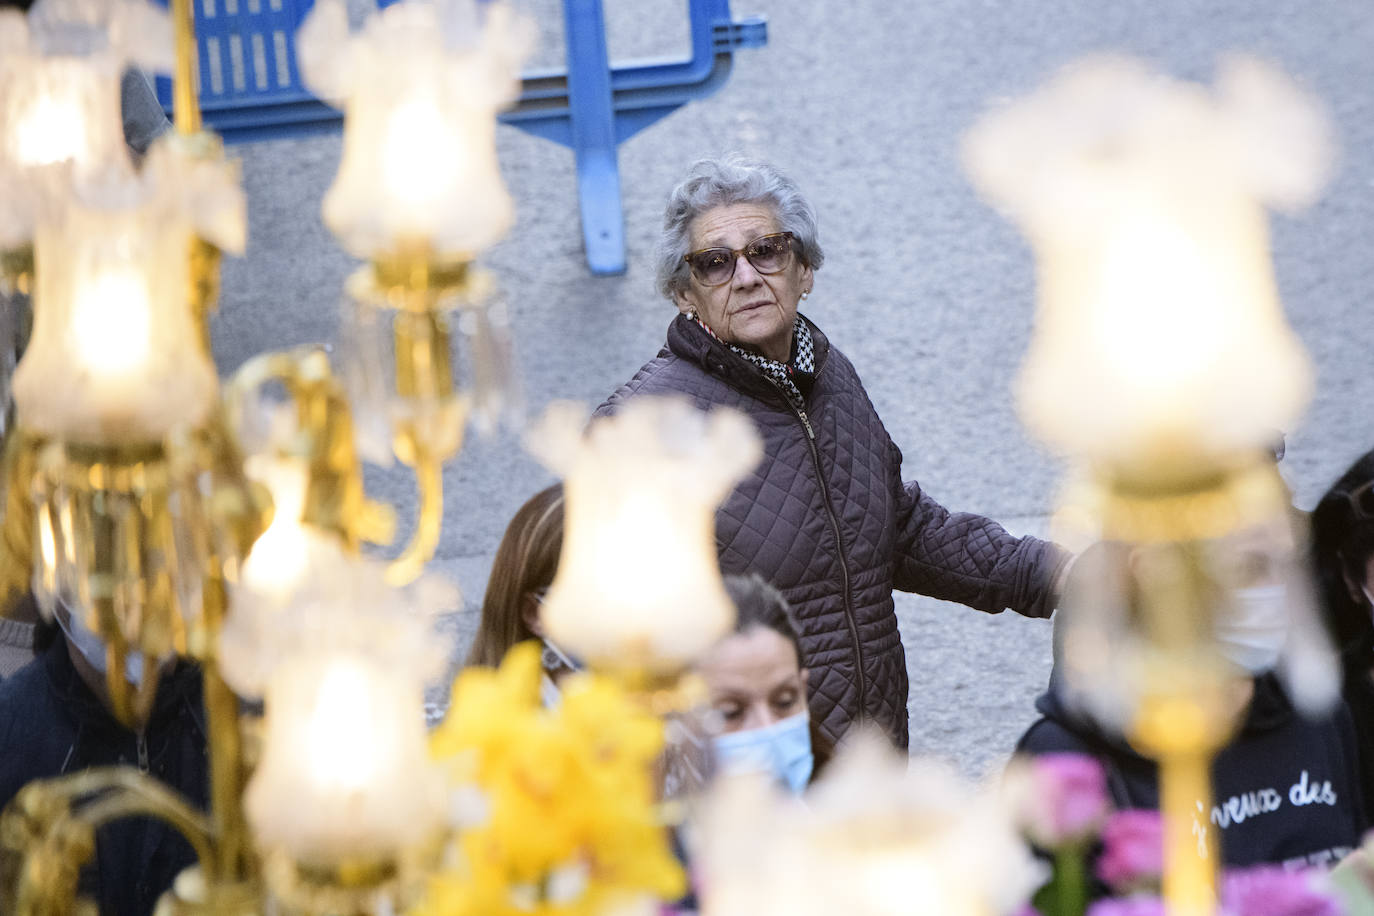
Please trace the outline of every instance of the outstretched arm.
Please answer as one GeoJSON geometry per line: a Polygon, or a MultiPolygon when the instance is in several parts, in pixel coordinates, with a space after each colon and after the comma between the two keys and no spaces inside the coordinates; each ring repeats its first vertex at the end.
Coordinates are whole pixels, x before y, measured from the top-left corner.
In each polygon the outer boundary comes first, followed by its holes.
{"type": "Polygon", "coordinates": [[[968,513],[950,512],[923,491],[917,481],[900,481],[901,451],[893,444],[893,484],[898,507],[896,518],[898,526],[894,564],[894,583],[897,588],[959,603],[996,614],[1008,607],[1027,617],[1050,617],[1056,604],[1058,588],[1072,556],[1053,543],[1030,537],[1014,537],[992,519],[968,513]]]}

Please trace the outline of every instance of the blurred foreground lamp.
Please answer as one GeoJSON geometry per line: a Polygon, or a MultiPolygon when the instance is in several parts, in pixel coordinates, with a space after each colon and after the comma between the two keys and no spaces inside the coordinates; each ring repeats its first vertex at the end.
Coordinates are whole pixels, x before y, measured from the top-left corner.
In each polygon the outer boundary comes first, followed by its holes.
{"type": "Polygon", "coordinates": [[[983,193],[1019,223],[1035,248],[1039,311],[1017,389],[1022,413],[1032,431],[1055,448],[1144,486],[1184,485],[1270,445],[1277,430],[1290,429],[1310,396],[1312,375],[1305,352],[1283,318],[1269,256],[1266,206],[1295,210],[1314,199],[1331,167],[1328,127],[1321,114],[1280,75],[1253,61],[1236,59],[1223,68],[1214,95],[1199,86],[1162,79],[1130,60],[1100,59],[1080,64],[1016,106],[990,115],[966,137],[967,166],[983,193]]]}
{"type": "Polygon", "coordinates": [[[735,610],[723,586],[714,539],[715,510],[729,491],[763,457],[760,440],[750,421],[740,413],[721,408],[704,414],[684,399],[645,397],[629,401],[613,416],[595,419],[583,437],[585,413],[570,404],[555,405],[530,437],[530,448],[543,463],[564,477],[566,508],[565,532],[558,570],[540,612],[551,640],[599,669],[652,677],[672,677],[731,628],[735,610]]]}
{"type": "Polygon", "coordinates": [[[231,174],[210,168],[191,176],[180,168],[173,153],[162,143],[153,148],[139,176],[107,174],[80,181],[44,203],[37,213],[34,246],[34,323],[32,337],[13,379],[17,421],[29,435],[44,443],[34,488],[38,517],[34,564],[34,591],[49,613],[60,603],[106,640],[109,649],[108,682],[116,711],[126,722],[143,716],[157,679],[148,678],[136,704],[130,702],[125,682],[125,655],[133,651],[154,659],[187,650],[185,627],[198,614],[208,548],[191,434],[209,418],[218,397],[215,371],[195,329],[188,301],[190,240],[195,232],[230,250],[243,251],[242,197],[231,174]]]}
{"type": "Polygon", "coordinates": [[[870,732],[851,736],[803,801],[780,793],[764,779],[733,774],[718,781],[707,798],[698,832],[694,862],[701,879],[703,916],[742,916],[784,912],[795,916],[937,914],[941,916],[1003,916],[1019,910],[1039,880],[1038,869],[1015,830],[1007,809],[991,791],[974,792],[946,765],[927,760],[909,761],[881,736],[870,732]]]}
{"type": "Polygon", "coordinates": [[[441,464],[458,452],[470,408],[481,422],[505,409],[512,384],[502,305],[493,301],[494,282],[471,261],[506,232],[514,214],[496,163],[495,112],[516,97],[519,64],[531,40],[529,25],[500,3],[482,4],[474,0],[404,0],[372,15],[358,34],[350,33],[344,4],[338,0],[317,3],[299,31],[298,47],[304,81],[319,97],[336,100],[345,112],[344,148],[339,172],[323,203],[324,220],[350,253],[371,262],[348,280],[343,327],[352,364],[345,368],[359,411],[365,457],[384,463],[394,453],[416,472],[422,501],[412,542],[390,570],[393,582],[412,580],[435,551],[442,512],[441,464]],[[456,346],[452,325],[456,314],[460,332],[456,346]]]}
{"type": "MultiPolygon", "coordinates": [[[[232,612],[222,632],[220,650],[226,678],[242,696],[263,697],[267,707],[262,756],[245,794],[246,809],[271,890],[296,912],[373,912],[382,894],[396,903],[418,879],[442,819],[442,781],[429,757],[423,709],[423,685],[443,668],[446,646],[432,632],[432,608],[453,602],[453,595],[422,580],[405,593],[385,585],[382,565],[350,554],[337,536],[322,531],[296,532],[308,542],[309,566],[296,572],[294,587],[286,589],[280,577],[245,568],[244,583],[233,590],[232,612]]],[[[274,475],[274,498],[283,509],[289,507],[290,475],[274,475]]]]}
{"type": "Polygon", "coordinates": [[[122,130],[120,84],[122,70],[131,63],[150,71],[168,71],[172,64],[172,32],[164,11],[143,2],[98,2],[94,0],[39,0],[27,15],[14,8],[0,9],[0,192],[0,249],[10,249],[29,244],[38,207],[62,197],[71,182],[96,176],[130,177],[133,170],[122,130]]]}
{"type": "MultiPolygon", "coordinates": [[[[1321,112],[1281,75],[1249,59],[1231,59],[1222,66],[1215,91],[1159,77],[1131,59],[1101,58],[1080,63],[1025,100],[987,116],[966,137],[966,164],[980,190],[1022,227],[1036,253],[1038,296],[1035,330],[1019,379],[1018,398],[1025,423],[1046,443],[1087,468],[1090,483],[1071,491],[1059,519],[1079,525],[1079,535],[1123,544],[1080,560],[1081,594],[1069,594],[1066,677],[1079,675],[1081,660],[1102,677],[1076,686],[1101,710],[1103,694],[1115,690],[1133,742],[1161,761],[1161,792],[1168,833],[1165,889],[1171,913],[1209,914],[1214,905],[1212,862],[1201,862],[1189,831],[1194,806],[1211,807],[1206,765],[1229,732],[1236,705],[1227,696],[1232,675],[1216,651],[1216,622],[1234,598],[1210,551],[1265,527],[1285,526],[1290,502],[1269,450],[1280,430],[1291,428],[1311,394],[1311,371],[1304,350],[1284,320],[1269,257],[1266,206],[1294,210],[1313,200],[1331,168],[1330,130],[1321,112]]],[[[1319,676],[1319,684],[1289,682],[1295,700],[1309,708],[1332,682],[1319,676]]],[[[1290,615],[1300,617],[1305,603],[1295,576],[1286,575],[1290,615]]],[[[1290,571],[1294,544],[1281,538],[1290,571]]]]}

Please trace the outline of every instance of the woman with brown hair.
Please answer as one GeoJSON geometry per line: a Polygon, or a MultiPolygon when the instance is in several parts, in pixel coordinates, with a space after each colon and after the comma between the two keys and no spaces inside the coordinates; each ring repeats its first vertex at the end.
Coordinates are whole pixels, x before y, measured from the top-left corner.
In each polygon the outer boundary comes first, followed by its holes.
{"type": "Polygon", "coordinates": [[[539,606],[557,571],[563,537],[564,507],[563,487],[560,482],[540,491],[523,504],[509,523],[495,556],[484,598],[478,630],[466,661],[466,665],[499,666],[507,651],[519,642],[538,638],[544,643],[543,664],[545,673],[554,684],[577,667],[576,663],[547,639],[539,622],[539,606]]]}

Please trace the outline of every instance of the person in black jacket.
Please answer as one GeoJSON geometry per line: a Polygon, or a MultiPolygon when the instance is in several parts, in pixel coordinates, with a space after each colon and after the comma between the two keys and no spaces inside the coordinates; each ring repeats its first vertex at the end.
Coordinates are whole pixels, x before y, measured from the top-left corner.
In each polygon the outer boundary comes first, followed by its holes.
{"type": "MultiPolygon", "coordinates": [[[[1250,692],[1238,732],[1212,763],[1213,798],[1211,810],[1195,816],[1194,831],[1215,831],[1223,863],[1231,868],[1273,863],[1289,867],[1316,865],[1331,866],[1358,847],[1366,825],[1356,759],[1355,733],[1348,708],[1340,704],[1328,718],[1311,722],[1296,713],[1272,672],[1240,683],[1241,697],[1250,692]]],[[[1135,751],[1125,739],[1066,707],[1057,688],[1039,697],[1035,706],[1042,715],[1018,741],[1017,752],[1034,755],[1063,752],[1085,753],[1097,758],[1104,766],[1113,803],[1119,808],[1156,809],[1160,806],[1156,763],[1135,751]]]]}
{"type": "MultiPolygon", "coordinates": [[[[1349,709],[1341,702],[1321,718],[1307,718],[1297,713],[1275,674],[1292,626],[1285,572],[1294,547],[1283,524],[1241,531],[1207,546],[1218,584],[1229,590],[1213,621],[1217,649],[1234,671],[1229,698],[1238,727],[1212,763],[1213,796],[1210,809],[1195,811],[1193,831],[1200,838],[1209,832],[1217,839],[1223,864],[1234,867],[1268,864],[1286,866],[1333,865],[1359,845],[1367,823],[1358,768],[1355,730],[1349,709]]],[[[1021,737],[1016,751],[1034,755],[1056,752],[1089,753],[1105,766],[1111,798],[1118,808],[1157,809],[1160,803],[1156,763],[1136,751],[1125,737],[1065,701],[1068,694],[1057,663],[1048,690],[1035,704],[1042,717],[1021,737]]],[[[1104,569],[1136,566],[1144,558],[1124,545],[1102,544],[1085,552],[1077,564],[1071,590],[1089,582],[1104,569]]]]}
{"type": "MultiPolygon", "coordinates": [[[[116,721],[103,698],[103,676],[52,623],[39,623],[36,643],[41,647],[36,660],[0,684],[0,809],[30,782],[99,766],[132,765],[163,782],[199,809],[208,805],[208,767],[200,672],[194,665],[182,664],[163,673],[149,721],[136,733],[116,721]]],[[[195,861],[190,845],[175,831],[157,819],[133,818],[114,822],[97,831],[94,859],[81,873],[80,891],[97,902],[101,916],[146,916],[180,871],[195,861]]]]}
{"type": "Polygon", "coordinates": [[[855,720],[868,719],[886,731],[900,748],[908,745],[906,662],[892,601],[893,588],[925,594],[996,613],[1009,607],[1031,617],[1049,617],[1068,556],[1052,544],[1029,537],[1014,537],[987,517],[947,511],[915,482],[902,480],[902,455],[878,416],[852,364],[797,308],[811,293],[822,261],[814,211],[794,183],[766,163],[734,158],[699,161],[669,197],[657,269],[658,288],[680,311],[668,329],[666,347],[602,405],[597,414],[612,412],[627,399],[647,394],[689,397],[699,408],[730,407],[750,416],[763,439],[765,458],[735,489],[717,512],[715,540],[724,573],[757,573],[780,590],[797,618],[813,719],[827,740],[835,743],[855,720]]]}
{"type": "Polygon", "coordinates": [[[1352,710],[1359,747],[1365,805],[1374,807],[1374,450],[1355,461],[1319,501],[1311,516],[1313,567],[1316,573],[1322,612],[1328,631],[1341,654],[1344,698],[1352,710]]]}

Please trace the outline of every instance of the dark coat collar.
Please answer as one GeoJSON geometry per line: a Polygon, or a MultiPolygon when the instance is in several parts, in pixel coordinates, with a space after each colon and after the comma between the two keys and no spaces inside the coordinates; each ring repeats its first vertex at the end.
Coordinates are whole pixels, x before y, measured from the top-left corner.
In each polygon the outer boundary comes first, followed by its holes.
{"type": "MultiPolygon", "coordinates": [[[[783,392],[756,367],[706,331],[685,314],[679,313],[670,325],[667,334],[667,348],[671,353],[700,367],[709,374],[718,377],[736,389],[764,400],[785,406],[789,404],[783,392]]],[[[828,338],[806,316],[800,315],[811,332],[815,358],[815,377],[819,380],[830,352],[828,338]]]]}
{"type": "MultiPolygon", "coordinates": [[[[61,709],[65,710],[74,722],[82,722],[87,735],[98,734],[120,736],[132,733],[114,717],[81,677],[70,657],[66,641],[59,635],[43,653],[40,664],[44,665],[48,681],[61,709]]],[[[156,733],[176,719],[183,706],[187,707],[203,736],[207,733],[201,696],[201,673],[197,666],[179,661],[176,666],[162,675],[145,732],[156,733]]]]}

